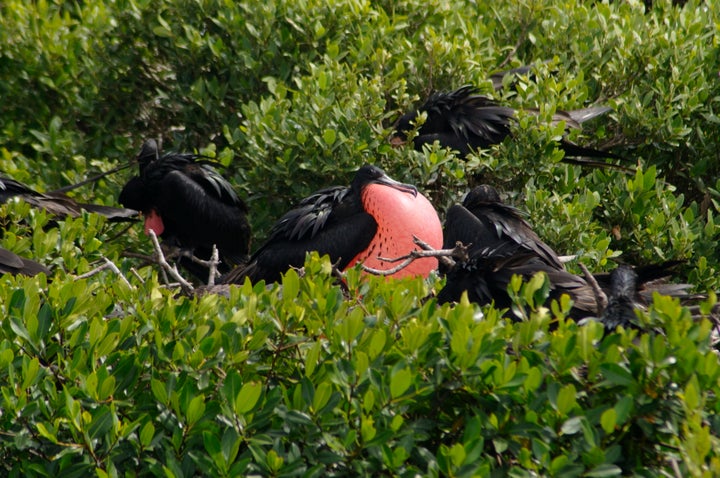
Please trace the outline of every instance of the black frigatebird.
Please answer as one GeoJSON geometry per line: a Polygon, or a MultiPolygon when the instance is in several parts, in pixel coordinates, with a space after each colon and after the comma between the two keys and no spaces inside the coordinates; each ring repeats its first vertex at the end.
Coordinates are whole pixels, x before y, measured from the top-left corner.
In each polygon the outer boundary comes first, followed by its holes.
{"type": "Polygon", "coordinates": [[[595,292],[585,279],[567,271],[554,250],[540,239],[518,209],[503,203],[497,190],[492,186],[484,184],[471,189],[464,199],[462,205],[455,205],[448,209],[444,230],[444,248],[450,247],[459,241],[470,245],[468,261],[458,263],[447,272],[446,286],[437,294],[439,303],[458,301],[463,291],[467,291],[469,300],[483,305],[493,302],[500,308],[510,308],[511,300],[507,288],[513,275],[521,275],[526,281],[539,271],[547,274],[550,284],[550,299],[557,299],[565,292],[575,301],[570,315],[576,319],[599,313],[595,292]]]}
{"type": "MultiPolygon", "coordinates": [[[[204,259],[210,258],[213,245],[217,246],[222,263],[218,270],[225,271],[247,260],[251,236],[250,226],[247,219],[247,206],[238,196],[228,181],[213,168],[210,162],[195,154],[185,153],[169,153],[161,156],[157,142],[151,138],[144,143],[138,156],[139,174],[128,181],[120,193],[119,202],[125,206],[141,211],[145,218],[145,232],[152,230],[162,239],[164,244],[190,251],[197,257],[204,259]]],[[[208,270],[181,258],[181,263],[199,278],[208,270]]]]}
{"type": "Polygon", "coordinates": [[[484,184],[477,186],[467,193],[461,205],[454,205],[448,211],[444,228],[444,248],[451,248],[459,241],[492,251],[499,250],[505,243],[516,244],[520,247],[519,251],[532,254],[549,266],[561,270],[564,266],[558,256],[552,248],[541,240],[524,217],[524,213],[516,208],[503,202],[497,190],[491,185],[484,184]]]}
{"type": "Polygon", "coordinates": [[[41,193],[16,180],[6,177],[0,176],[0,205],[13,198],[18,198],[30,204],[31,206],[46,210],[53,215],[59,217],[79,217],[83,210],[105,216],[111,221],[123,221],[135,218],[138,214],[136,210],[78,202],[62,193],[41,193]]]}
{"type": "Polygon", "coordinates": [[[20,256],[4,248],[0,247],[0,274],[10,273],[14,275],[17,274],[32,276],[41,273],[50,274],[49,269],[43,265],[34,261],[20,256]]]}
{"type": "MultiPolygon", "coordinates": [[[[470,84],[449,92],[435,92],[416,110],[406,113],[399,118],[395,126],[395,133],[390,140],[393,145],[402,145],[407,141],[409,132],[413,130],[415,122],[422,111],[426,113],[426,120],[419,128],[413,140],[414,149],[421,151],[424,144],[431,144],[437,140],[441,146],[457,150],[462,159],[475,150],[488,148],[492,145],[501,143],[511,132],[511,126],[515,119],[516,110],[499,104],[495,101],[479,93],[478,89],[470,84]]],[[[564,162],[597,166],[613,166],[600,162],[582,158],[601,158],[624,159],[615,154],[577,145],[563,138],[559,143],[565,154],[564,162]]],[[[552,118],[554,123],[565,121],[566,130],[581,128],[581,124],[591,119],[611,111],[609,107],[596,106],[577,110],[565,111],[557,111],[552,118]]]]}
{"type": "MultiPolygon", "coordinates": [[[[28,203],[33,207],[45,210],[57,218],[71,217],[76,218],[82,215],[82,211],[103,215],[111,221],[125,221],[134,219],[138,213],[134,210],[109,206],[78,202],[62,193],[41,193],[18,181],[4,176],[0,176],[0,205],[12,199],[18,199],[28,203]]],[[[42,265],[32,260],[24,258],[4,248],[0,248],[0,273],[5,273],[29,275],[34,275],[41,273],[49,274],[49,269],[42,265]]]]}
{"type": "MultiPolygon", "coordinates": [[[[239,267],[224,278],[225,283],[240,283],[247,277],[254,282],[262,280],[269,282],[278,281],[283,273],[291,267],[302,267],[308,251],[317,251],[322,255],[328,254],[333,262],[341,271],[358,263],[376,269],[387,270],[397,265],[378,259],[400,257],[415,249],[414,235],[436,248],[442,245],[442,227],[436,211],[427,199],[413,186],[397,182],[386,175],[382,169],[366,164],[358,170],[350,186],[336,186],[323,189],[302,200],[296,207],[285,214],[274,225],[267,240],[252,256],[247,267],[239,267]]],[[[391,276],[398,277],[418,275],[425,277],[438,266],[436,258],[422,258],[391,276]]]]}
{"type": "Polygon", "coordinates": [[[581,277],[550,266],[532,254],[522,250],[518,245],[506,244],[495,249],[483,248],[474,249],[469,255],[469,261],[459,262],[446,274],[446,284],[437,296],[439,303],[458,302],[463,292],[467,292],[469,301],[482,305],[493,303],[499,308],[508,308],[513,304],[507,290],[513,275],[518,275],[527,280],[540,271],[548,275],[550,290],[548,300],[559,299],[562,294],[568,294],[574,302],[569,315],[577,319],[597,314],[597,301],[592,287],[581,277]]]}
{"type": "Polygon", "coordinates": [[[454,205],[448,211],[445,227],[444,248],[459,242],[471,244],[468,261],[457,263],[446,272],[446,284],[437,297],[440,303],[459,301],[463,292],[467,290],[469,301],[484,305],[494,302],[498,308],[509,308],[512,302],[507,290],[513,275],[518,275],[527,280],[540,271],[548,276],[550,287],[548,300],[559,299],[562,294],[568,294],[574,303],[568,315],[576,320],[588,317],[600,317],[607,329],[622,325],[633,325],[634,309],[646,308],[654,292],[687,300],[697,299],[687,292],[691,285],[665,282],[680,261],[672,261],[633,268],[622,265],[611,273],[592,274],[592,278],[576,275],[567,271],[551,248],[541,241],[529,227],[516,222],[513,227],[507,226],[511,213],[499,214],[500,209],[490,209],[502,218],[491,219],[487,211],[487,198],[499,199],[493,187],[480,186],[467,196],[463,205],[454,205]],[[607,308],[603,309],[602,299],[599,294],[608,298],[607,308]],[[596,282],[599,291],[591,283],[596,282]],[[478,214],[470,213],[473,208],[478,214]]]}

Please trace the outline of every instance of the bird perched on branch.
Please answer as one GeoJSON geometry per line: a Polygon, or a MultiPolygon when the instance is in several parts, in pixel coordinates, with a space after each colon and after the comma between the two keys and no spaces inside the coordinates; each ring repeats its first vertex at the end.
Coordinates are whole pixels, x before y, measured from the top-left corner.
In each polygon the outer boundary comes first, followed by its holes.
{"type": "MultiPolygon", "coordinates": [[[[252,256],[247,267],[235,269],[223,279],[227,283],[240,283],[247,277],[254,281],[278,281],[283,273],[291,267],[302,267],[307,251],[317,251],[322,255],[327,254],[340,271],[359,263],[371,268],[383,270],[391,269],[395,265],[382,259],[403,256],[414,249],[413,234],[438,249],[442,243],[442,227],[436,211],[430,203],[414,186],[397,182],[386,175],[382,169],[366,164],[358,170],[350,186],[337,186],[323,189],[302,200],[298,205],[280,218],[273,227],[267,240],[252,256]]],[[[426,276],[437,267],[437,258],[422,258],[396,273],[391,277],[426,276]]]]}
{"type": "MultiPolygon", "coordinates": [[[[427,116],[425,122],[421,125],[412,141],[415,149],[421,152],[423,144],[431,144],[437,140],[441,146],[457,150],[462,159],[475,150],[488,148],[492,145],[500,143],[511,133],[511,126],[515,119],[516,110],[499,104],[495,101],[480,94],[478,88],[468,85],[449,92],[435,92],[416,110],[407,113],[400,117],[395,126],[396,131],[391,140],[392,145],[398,146],[406,143],[419,115],[424,112],[427,116]]],[[[565,151],[564,162],[600,166],[610,166],[605,163],[581,158],[601,158],[622,159],[621,157],[609,152],[583,147],[562,139],[559,146],[565,151]]],[[[567,130],[572,128],[579,129],[582,123],[611,111],[609,107],[596,106],[578,110],[564,111],[557,111],[553,117],[553,123],[564,121],[567,130]]]]}
{"type": "Polygon", "coordinates": [[[480,185],[468,193],[462,205],[454,205],[448,210],[444,231],[444,248],[459,242],[471,245],[468,252],[469,260],[457,263],[446,272],[446,284],[437,297],[440,303],[458,301],[463,292],[467,292],[469,301],[484,305],[494,302],[498,308],[509,308],[512,304],[507,288],[513,275],[518,275],[527,280],[540,271],[547,275],[550,288],[548,300],[559,299],[562,294],[568,294],[573,301],[573,306],[569,314],[571,318],[600,317],[608,328],[631,324],[635,309],[647,307],[654,292],[684,299],[694,298],[688,292],[690,284],[677,284],[666,282],[680,261],[673,261],[634,268],[622,265],[611,273],[600,273],[585,277],[568,272],[555,252],[539,238],[517,209],[502,203],[498,193],[492,186],[480,185]]]}
{"type": "Polygon", "coordinates": [[[461,205],[453,205],[448,211],[444,228],[444,248],[450,248],[458,241],[489,250],[498,250],[505,244],[516,244],[523,253],[533,255],[549,266],[558,269],[565,268],[555,251],[538,236],[524,217],[524,213],[518,209],[503,202],[497,190],[491,185],[484,184],[475,187],[466,195],[461,205]]]}
{"type": "MultiPolygon", "coordinates": [[[[144,143],[138,156],[139,174],[128,181],[120,193],[119,202],[125,206],[141,211],[144,217],[145,233],[152,229],[164,244],[189,251],[196,257],[206,260],[210,258],[213,245],[217,245],[222,263],[219,270],[224,271],[247,260],[251,237],[251,230],[247,218],[248,207],[238,196],[228,181],[217,172],[209,161],[204,160],[200,155],[185,153],[169,153],[161,156],[156,140],[150,139],[144,143]]],[[[192,272],[199,276],[208,270],[181,257],[181,263],[192,272]]]]}

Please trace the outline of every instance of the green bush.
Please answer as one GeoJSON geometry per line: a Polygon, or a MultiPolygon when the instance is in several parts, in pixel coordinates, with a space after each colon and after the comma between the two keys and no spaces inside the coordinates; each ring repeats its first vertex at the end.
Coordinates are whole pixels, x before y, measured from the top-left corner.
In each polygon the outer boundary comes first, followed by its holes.
{"type": "MultiPolygon", "coordinates": [[[[562,254],[575,254],[594,271],[609,270],[616,259],[636,265],[682,259],[678,280],[693,282],[700,293],[719,288],[720,120],[720,5],[716,2],[589,2],[522,0],[515,2],[364,2],[359,0],[235,2],[213,0],[84,2],[35,1],[0,4],[0,171],[45,192],[129,162],[147,137],[162,137],[165,149],[197,151],[217,158],[249,207],[257,247],[274,221],[298,199],[328,184],[346,184],[362,163],[378,163],[395,178],[417,184],[442,213],[475,183],[491,182],[528,215],[540,236],[562,254]],[[519,111],[513,138],[463,160],[434,145],[420,152],[388,146],[394,120],[434,90],[449,90],[470,82],[510,107],[538,109],[537,115],[519,111]],[[635,171],[596,170],[564,164],[557,143],[565,128],[548,124],[554,111],[608,103],[615,110],[571,133],[569,140],[619,153],[635,171]],[[494,71],[534,63],[533,74],[496,93],[487,78],[494,71]]],[[[1,246],[49,265],[52,278],[0,277],[0,473],[12,476],[290,476],[348,475],[435,476],[719,476],[718,359],[711,345],[711,323],[662,296],[639,318],[650,332],[620,330],[606,334],[597,323],[578,324],[564,319],[568,303],[537,307],[544,285],[540,277],[523,286],[513,282],[516,307],[525,306],[527,320],[511,324],[498,310],[466,304],[439,307],[432,298],[443,280],[360,280],[358,271],[347,272],[345,293],[329,274],[329,263],[313,259],[302,277],[290,271],[279,288],[247,284],[231,289],[229,297],[185,298],[159,282],[156,270],[123,253],[151,251],[140,227],[108,223],[92,215],[62,220],[14,201],[0,207],[1,246]],[[96,270],[108,261],[120,270],[96,270]]],[[[133,171],[124,170],[73,191],[72,196],[111,206],[133,171]]]]}

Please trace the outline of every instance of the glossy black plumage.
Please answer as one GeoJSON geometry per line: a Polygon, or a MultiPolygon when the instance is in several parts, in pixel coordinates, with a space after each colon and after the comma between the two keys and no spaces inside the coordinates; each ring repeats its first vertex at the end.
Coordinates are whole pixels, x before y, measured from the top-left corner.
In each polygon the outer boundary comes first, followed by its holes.
{"type": "Polygon", "coordinates": [[[583,278],[549,265],[532,253],[526,251],[516,244],[507,243],[495,249],[477,247],[473,250],[468,261],[456,264],[446,275],[446,284],[437,297],[439,303],[454,302],[459,301],[463,292],[467,291],[469,300],[484,306],[493,302],[497,308],[509,308],[512,304],[507,288],[513,275],[519,275],[526,281],[539,272],[544,272],[548,277],[550,284],[550,291],[548,300],[559,299],[562,294],[567,294],[574,300],[574,305],[570,312],[570,316],[576,319],[598,314],[597,303],[593,290],[583,278]]]}
{"type": "Polygon", "coordinates": [[[619,326],[627,327],[630,326],[637,327],[637,317],[634,309],[646,306],[645,301],[639,302],[638,287],[638,274],[634,271],[632,267],[625,265],[620,265],[610,273],[610,288],[607,305],[601,315],[600,320],[608,330],[613,330],[619,326]]]}
{"type": "Polygon", "coordinates": [[[524,213],[512,206],[503,203],[497,190],[490,185],[484,184],[471,189],[463,200],[462,206],[456,205],[451,207],[446,216],[444,232],[444,248],[452,248],[458,240],[467,245],[471,243],[488,250],[497,250],[507,243],[519,245],[519,252],[532,254],[552,268],[563,270],[564,266],[553,249],[541,240],[524,217],[524,213]]]}
{"type": "Polygon", "coordinates": [[[267,240],[253,255],[246,268],[238,268],[222,279],[227,283],[242,283],[247,276],[253,282],[262,280],[272,282],[280,280],[281,275],[291,267],[302,267],[308,251],[318,251],[321,255],[328,254],[331,260],[342,271],[354,258],[368,247],[378,231],[378,224],[372,215],[364,209],[362,195],[364,189],[371,184],[380,184],[417,196],[416,188],[392,180],[378,167],[366,165],[358,170],[350,186],[336,186],[323,189],[302,200],[297,206],[282,216],[273,227],[267,240]]]}
{"type": "MultiPolygon", "coordinates": [[[[421,126],[412,141],[415,149],[421,151],[423,145],[438,141],[440,145],[457,151],[463,158],[475,150],[488,148],[503,141],[511,132],[511,125],[515,118],[515,109],[501,105],[487,97],[479,94],[476,87],[467,85],[450,92],[435,92],[417,110],[407,113],[400,117],[395,126],[396,132],[391,142],[396,145],[405,142],[419,114],[424,111],[427,115],[425,123],[421,126]]],[[[605,164],[587,160],[585,161],[571,158],[621,158],[614,154],[576,145],[564,139],[560,141],[561,148],[566,152],[564,162],[597,165],[605,164]]],[[[565,121],[566,128],[580,128],[582,123],[610,111],[609,107],[591,107],[585,109],[569,111],[557,111],[553,118],[554,122],[565,121]]]]}
{"type": "Polygon", "coordinates": [[[79,217],[83,210],[102,215],[113,221],[124,221],[136,218],[138,214],[136,210],[84,203],[78,202],[64,194],[48,193],[41,193],[13,179],[0,176],[0,204],[7,202],[10,198],[19,198],[35,207],[43,209],[58,217],[79,217]]]}
{"type": "Polygon", "coordinates": [[[519,210],[502,202],[496,189],[489,185],[480,185],[469,192],[461,205],[454,205],[447,211],[444,232],[444,247],[452,247],[458,241],[470,246],[468,261],[458,263],[446,273],[446,285],[438,294],[439,303],[458,301],[463,291],[467,291],[469,300],[484,305],[493,302],[500,308],[510,308],[511,302],[507,289],[513,275],[517,274],[528,280],[537,272],[547,273],[551,285],[550,298],[558,298],[565,292],[576,301],[572,313],[577,318],[593,314],[597,311],[596,301],[591,287],[580,277],[567,272],[555,252],[536,235],[519,210]]]}
{"type": "Polygon", "coordinates": [[[10,273],[14,275],[17,274],[32,276],[41,273],[50,274],[49,269],[41,264],[32,260],[24,258],[4,248],[0,247],[0,274],[10,273]]]}
{"type": "MultiPolygon", "coordinates": [[[[545,252],[535,241],[517,241],[518,236],[505,232],[498,234],[496,223],[480,220],[463,206],[455,205],[448,210],[445,231],[445,243],[454,245],[456,241],[472,243],[468,261],[456,263],[446,274],[446,284],[437,297],[439,303],[459,301],[463,292],[467,291],[469,301],[484,305],[494,302],[497,308],[511,308],[511,301],[507,288],[513,275],[518,275],[527,280],[540,271],[547,275],[550,286],[548,301],[559,298],[563,294],[568,294],[574,302],[568,316],[576,320],[588,317],[599,317],[607,329],[613,329],[619,325],[634,326],[635,309],[644,309],[651,300],[653,293],[677,297],[683,300],[695,298],[687,292],[691,285],[665,282],[679,262],[675,261],[638,267],[620,266],[613,272],[592,274],[602,293],[608,298],[608,304],[604,311],[597,291],[590,285],[585,277],[573,274],[545,256],[545,252]],[[537,247],[526,247],[530,243],[537,247]]],[[[475,196],[492,197],[491,193],[483,191],[475,196]]],[[[473,198],[468,206],[477,201],[473,198]]]]}
{"type": "MultiPolygon", "coordinates": [[[[206,161],[196,154],[171,153],[160,156],[157,143],[152,139],[144,143],[138,156],[139,174],[130,179],[121,192],[119,202],[126,206],[140,211],[146,216],[146,229],[151,228],[169,245],[192,251],[195,256],[205,259],[210,257],[213,244],[218,248],[222,262],[220,270],[229,270],[229,266],[240,264],[247,260],[250,242],[250,228],[247,218],[247,206],[237,195],[230,184],[206,161]]],[[[188,263],[183,263],[196,273],[201,274],[203,269],[194,268],[188,263]]]]}

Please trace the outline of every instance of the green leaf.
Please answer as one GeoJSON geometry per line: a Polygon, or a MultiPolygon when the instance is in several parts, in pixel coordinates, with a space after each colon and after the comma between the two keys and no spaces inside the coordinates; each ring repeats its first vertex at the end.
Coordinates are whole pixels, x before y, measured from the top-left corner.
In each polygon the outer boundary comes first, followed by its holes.
{"type": "Polygon", "coordinates": [[[154,437],[155,433],[155,428],[152,422],[148,421],[142,428],[140,432],[140,442],[143,447],[148,447],[152,441],[154,437]]]}
{"type": "Polygon", "coordinates": [[[329,146],[333,145],[335,143],[336,139],[336,134],[335,130],[329,129],[325,129],[323,135],[323,139],[325,143],[329,146]]]}
{"type": "Polygon", "coordinates": [[[241,414],[247,413],[253,409],[257,403],[262,393],[262,384],[259,382],[248,382],[243,385],[235,400],[235,409],[236,413],[241,414]]]}
{"type": "Polygon", "coordinates": [[[700,403],[700,397],[697,388],[697,384],[695,380],[690,380],[685,388],[683,397],[686,407],[691,410],[699,408],[700,403]]]}
{"type": "Polygon", "coordinates": [[[366,443],[370,441],[375,437],[376,433],[376,429],[374,426],[374,419],[370,416],[363,416],[361,423],[361,435],[364,442],[366,443]]]}
{"type": "Polygon", "coordinates": [[[191,426],[198,422],[203,416],[206,408],[205,403],[205,398],[202,394],[192,398],[190,402],[186,413],[186,417],[188,425],[191,426]]]}
{"type": "Polygon", "coordinates": [[[577,393],[575,388],[572,384],[568,384],[560,389],[557,398],[557,408],[560,414],[567,415],[576,405],[576,395],[577,393]]]}
{"type": "Polygon", "coordinates": [[[634,379],[631,373],[624,367],[618,364],[610,363],[606,363],[601,365],[600,369],[607,380],[614,385],[622,386],[626,386],[634,384],[634,379]]]}
{"type": "Polygon", "coordinates": [[[394,399],[400,396],[406,392],[410,386],[413,375],[409,369],[404,368],[391,373],[390,387],[391,397],[394,399]]]}
{"type": "Polygon", "coordinates": [[[56,435],[56,431],[51,431],[47,428],[43,422],[36,423],[36,428],[41,436],[47,439],[55,444],[59,443],[56,435]]]}
{"type": "Polygon", "coordinates": [[[305,377],[311,377],[318,363],[319,355],[322,349],[322,344],[319,340],[314,342],[307,352],[305,360],[305,377]]]}
{"type": "Polygon", "coordinates": [[[220,439],[217,437],[216,433],[209,431],[203,431],[202,435],[203,437],[203,442],[205,449],[217,467],[224,472],[227,470],[228,464],[222,452],[220,439]]]}
{"type": "Polygon", "coordinates": [[[162,382],[153,378],[151,381],[151,389],[156,400],[161,403],[167,405],[168,403],[168,396],[165,383],[162,382]]]}
{"type": "Polygon", "coordinates": [[[313,402],[313,409],[317,411],[321,410],[327,403],[332,395],[333,389],[331,384],[327,382],[322,382],[324,383],[319,384],[315,391],[313,402]]]}
{"type": "Polygon", "coordinates": [[[617,414],[614,408],[609,408],[602,413],[600,422],[603,429],[607,434],[611,433],[615,430],[617,414]]]}
{"type": "Polygon", "coordinates": [[[283,300],[286,302],[294,303],[296,299],[300,289],[299,282],[299,277],[297,273],[294,269],[289,269],[283,276],[282,280],[283,290],[282,288],[283,300]]]}

